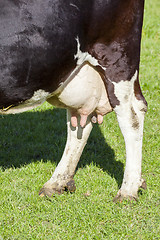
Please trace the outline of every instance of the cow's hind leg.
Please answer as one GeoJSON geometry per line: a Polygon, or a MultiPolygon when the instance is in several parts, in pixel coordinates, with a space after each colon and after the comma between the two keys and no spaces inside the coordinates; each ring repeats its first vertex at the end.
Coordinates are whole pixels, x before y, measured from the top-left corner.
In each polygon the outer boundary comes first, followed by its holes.
{"type": "Polygon", "coordinates": [[[56,193],[60,194],[61,192],[62,194],[65,189],[67,189],[71,192],[75,191],[75,184],[73,178],[75,171],[77,165],[83,150],[87,142],[89,136],[92,129],[92,124],[88,116],[87,125],[83,129],[80,125],[80,119],[78,119],[78,126],[76,127],[72,127],[71,122],[71,114],[69,110],[67,110],[67,132],[68,130],[67,140],[64,152],[61,160],[55,170],[50,180],[46,182],[41,190],[40,189],[39,195],[42,196],[46,195],[50,197],[56,193]]]}
{"type": "Polygon", "coordinates": [[[126,165],[122,185],[117,195],[114,199],[114,201],[121,201],[125,198],[131,199],[137,199],[138,191],[140,187],[146,188],[145,181],[141,177],[141,171],[142,149],[143,128],[144,116],[147,109],[147,105],[143,96],[140,89],[137,77],[137,71],[130,81],[121,81],[118,83],[114,83],[114,93],[119,101],[119,103],[114,109],[116,113],[120,128],[124,137],[126,149],[126,165]]]}

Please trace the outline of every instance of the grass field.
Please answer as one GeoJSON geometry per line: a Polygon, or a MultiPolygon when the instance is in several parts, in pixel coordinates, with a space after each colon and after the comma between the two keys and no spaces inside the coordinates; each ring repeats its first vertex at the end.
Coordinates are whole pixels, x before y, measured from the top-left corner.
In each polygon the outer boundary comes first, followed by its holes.
{"type": "Polygon", "coordinates": [[[114,113],[107,115],[102,126],[95,126],[93,130],[79,164],[75,178],[77,189],[74,194],[66,193],[60,196],[56,196],[51,199],[38,197],[38,192],[44,183],[49,179],[61,157],[65,145],[66,135],[65,111],[56,109],[46,103],[41,107],[29,112],[13,116],[0,116],[0,137],[0,240],[5,239],[13,239],[24,240],[28,239],[57,240],[69,239],[78,240],[94,240],[109,239],[119,240],[142,239],[147,240],[160,239],[160,169],[159,165],[160,157],[160,132],[159,128],[160,118],[160,73],[159,69],[160,57],[160,21],[159,17],[160,9],[160,0],[146,0],[142,45],[140,76],[142,89],[145,97],[148,102],[148,111],[145,120],[143,151],[143,167],[142,165],[143,176],[147,181],[147,191],[142,190],[139,195],[139,202],[133,202],[113,203],[112,200],[121,184],[122,180],[125,162],[125,150],[123,138],[121,133],[114,113]]]}

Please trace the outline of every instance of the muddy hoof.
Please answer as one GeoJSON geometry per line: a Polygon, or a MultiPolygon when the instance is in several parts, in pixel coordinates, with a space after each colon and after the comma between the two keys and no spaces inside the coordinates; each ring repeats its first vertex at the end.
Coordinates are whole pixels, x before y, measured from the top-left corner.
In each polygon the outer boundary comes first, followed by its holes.
{"type": "Polygon", "coordinates": [[[66,190],[68,190],[70,192],[74,192],[76,190],[75,181],[72,179],[70,180],[66,183],[64,182],[60,184],[56,182],[52,183],[51,184],[48,180],[48,182],[44,184],[43,188],[39,191],[39,195],[42,197],[46,196],[51,197],[55,195],[56,194],[60,195],[61,194],[66,190]]]}
{"type": "Polygon", "coordinates": [[[114,197],[113,202],[117,203],[118,202],[122,202],[123,200],[136,201],[137,201],[137,196],[131,196],[129,195],[125,196],[120,194],[118,194],[114,197]]]}
{"type": "Polygon", "coordinates": [[[52,189],[44,187],[42,188],[41,188],[39,192],[39,196],[42,197],[46,196],[51,197],[55,195],[55,194],[59,194],[59,195],[63,193],[64,191],[64,189],[59,190],[55,189],[52,189]]]}
{"type": "Polygon", "coordinates": [[[140,187],[141,188],[145,190],[147,189],[147,185],[145,180],[143,180],[140,187]]]}
{"type": "Polygon", "coordinates": [[[66,187],[68,190],[68,191],[72,193],[73,192],[75,192],[76,188],[75,181],[74,180],[70,180],[66,185],[66,187]]]}

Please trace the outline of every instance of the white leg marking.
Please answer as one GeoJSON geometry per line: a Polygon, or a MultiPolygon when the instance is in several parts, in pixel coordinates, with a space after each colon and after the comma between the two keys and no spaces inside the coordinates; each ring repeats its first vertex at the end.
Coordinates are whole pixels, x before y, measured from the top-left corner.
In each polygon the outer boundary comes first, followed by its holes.
{"type": "Polygon", "coordinates": [[[120,105],[114,109],[117,115],[118,122],[125,140],[126,150],[126,166],[124,174],[123,182],[118,194],[125,197],[129,196],[136,197],[138,190],[142,183],[141,174],[142,147],[143,130],[144,114],[141,110],[144,106],[143,102],[137,100],[134,94],[134,83],[137,78],[137,70],[131,81],[122,81],[118,83],[114,83],[115,90],[115,94],[119,101],[120,101],[120,105]]]}
{"type": "Polygon", "coordinates": [[[65,186],[65,184],[73,178],[75,171],[77,165],[83,150],[87,142],[89,136],[92,129],[92,124],[89,118],[85,127],[86,128],[81,128],[80,123],[81,122],[78,122],[78,126],[76,128],[72,127],[71,122],[71,115],[69,110],[67,110],[67,127],[68,133],[67,140],[64,152],[62,158],[54,172],[51,178],[44,186],[44,187],[50,185],[51,187],[55,185],[56,182],[56,187],[60,188],[61,186],[65,186]]]}

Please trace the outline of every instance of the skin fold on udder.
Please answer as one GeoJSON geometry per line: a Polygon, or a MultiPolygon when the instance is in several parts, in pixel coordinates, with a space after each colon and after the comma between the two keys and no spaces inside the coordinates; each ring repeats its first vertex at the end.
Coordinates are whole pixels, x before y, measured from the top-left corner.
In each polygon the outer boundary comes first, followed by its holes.
{"type": "Polygon", "coordinates": [[[48,99],[47,101],[53,105],[62,108],[66,108],[70,109],[71,115],[71,123],[73,127],[78,127],[78,121],[80,121],[80,126],[83,128],[86,124],[88,116],[92,115],[91,116],[91,121],[94,123],[98,122],[98,124],[102,124],[104,115],[112,111],[112,107],[110,105],[104,84],[101,77],[97,71],[88,64],[85,64],[80,70],[76,76],[65,86],[59,94],[48,99]]]}

